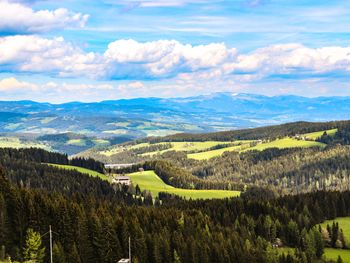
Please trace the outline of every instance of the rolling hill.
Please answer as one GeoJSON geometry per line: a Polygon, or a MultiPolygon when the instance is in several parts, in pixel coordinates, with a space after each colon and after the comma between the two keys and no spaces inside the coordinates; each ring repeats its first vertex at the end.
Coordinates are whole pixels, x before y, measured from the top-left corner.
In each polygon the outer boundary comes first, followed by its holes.
{"type": "Polygon", "coordinates": [[[307,98],[295,96],[281,96],[269,97],[260,95],[246,94],[215,93],[210,95],[182,98],[149,98],[107,101],[92,103],[85,103],[75,102],[60,104],[41,103],[30,101],[0,101],[0,132],[29,133],[39,134],[74,133],[100,137],[118,137],[123,136],[132,139],[153,136],[163,136],[183,132],[198,133],[256,127],[298,121],[324,121],[335,120],[350,119],[350,97],[329,97],[307,98]]]}

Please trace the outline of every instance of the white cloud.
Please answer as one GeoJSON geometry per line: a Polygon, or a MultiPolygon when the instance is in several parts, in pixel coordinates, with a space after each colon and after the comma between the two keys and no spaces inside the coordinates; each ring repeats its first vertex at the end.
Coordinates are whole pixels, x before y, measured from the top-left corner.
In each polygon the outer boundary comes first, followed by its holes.
{"type": "Polygon", "coordinates": [[[63,77],[86,77],[92,79],[114,79],[135,81],[145,79],[168,79],[178,77],[182,79],[198,78],[205,80],[234,77],[238,81],[245,82],[254,81],[260,79],[278,76],[292,76],[306,79],[310,77],[320,77],[335,74],[348,76],[350,69],[350,47],[335,47],[309,48],[299,44],[274,45],[259,49],[247,54],[239,54],[235,48],[228,48],[224,43],[214,43],[206,45],[195,45],[184,44],[174,40],[161,40],[142,43],[134,40],[118,40],[109,44],[108,48],[103,54],[85,51],[59,37],[51,39],[28,35],[0,37],[0,71],[13,73],[20,72],[35,73],[63,77]]]}
{"type": "Polygon", "coordinates": [[[277,74],[302,74],[306,73],[313,75],[339,71],[348,72],[350,71],[350,47],[337,47],[309,48],[299,44],[287,44],[283,45],[275,45],[258,49],[249,54],[243,54],[238,56],[236,61],[230,63],[226,63],[223,67],[225,73],[251,73],[258,74],[262,76],[267,76],[277,74]]]}
{"type": "Polygon", "coordinates": [[[11,77],[9,78],[1,79],[0,82],[0,91],[3,92],[12,92],[16,91],[29,90],[33,91],[38,89],[38,86],[34,84],[17,80],[16,78],[11,77]]]}
{"type": "Polygon", "coordinates": [[[17,36],[11,36],[0,38],[0,68],[2,71],[15,72],[26,72],[49,73],[61,76],[83,75],[92,77],[96,77],[103,73],[101,68],[99,55],[91,52],[87,53],[65,41],[60,37],[52,39],[47,39],[36,36],[27,36],[19,35],[17,36]]]}
{"type": "Polygon", "coordinates": [[[187,44],[183,44],[174,40],[161,40],[143,43],[132,40],[119,40],[109,44],[108,48],[104,55],[109,65],[111,65],[110,70],[111,77],[123,77],[123,73],[125,74],[122,69],[127,70],[132,69],[127,74],[134,74],[137,78],[137,75],[153,78],[158,77],[174,76],[181,72],[191,72],[216,67],[225,62],[233,59],[236,53],[236,49],[229,49],[222,43],[218,43],[194,46],[187,44]]]}
{"type": "Polygon", "coordinates": [[[61,8],[54,10],[43,10],[35,11],[31,8],[20,3],[15,3],[7,1],[0,1],[0,33],[5,35],[20,34],[27,34],[45,32],[56,29],[71,27],[84,27],[89,16],[79,13],[75,13],[63,8],[61,8]]]}
{"type": "Polygon", "coordinates": [[[140,7],[146,7],[144,8],[151,7],[178,7],[183,6],[189,4],[204,4],[210,2],[215,3],[213,2],[217,2],[220,0],[210,0],[212,1],[206,0],[123,0],[119,1],[115,0],[106,0],[104,1],[109,3],[116,4],[120,4],[125,5],[131,8],[140,7]]]}

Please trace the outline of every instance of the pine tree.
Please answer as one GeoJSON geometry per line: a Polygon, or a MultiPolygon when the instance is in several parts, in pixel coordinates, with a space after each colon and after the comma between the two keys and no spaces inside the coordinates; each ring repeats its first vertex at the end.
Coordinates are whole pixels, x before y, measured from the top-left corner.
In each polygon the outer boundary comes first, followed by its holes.
{"type": "Polygon", "coordinates": [[[174,250],[174,256],[173,254],[174,259],[174,263],[181,263],[181,261],[180,257],[177,252],[178,251],[174,250]]]}
{"type": "Polygon", "coordinates": [[[337,261],[337,263],[343,263],[343,261],[341,257],[342,256],[338,256],[337,261]]]}
{"type": "Polygon", "coordinates": [[[26,239],[25,244],[24,250],[23,252],[25,261],[26,260],[31,261],[31,260],[37,263],[42,263],[44,259],[45,253],[45,248],[42,247],[42,242],[40,233],[34,231],[33,229],[29,228],[27,231],[26,239]]]}
{"type": "Polygon", "coordinates": [[[55,259],[55,263],[65,263],[67,262],[65,257],[65,253],[62,246],[60,242],[54,242],[53,247],[53,258],[55,259]]]}

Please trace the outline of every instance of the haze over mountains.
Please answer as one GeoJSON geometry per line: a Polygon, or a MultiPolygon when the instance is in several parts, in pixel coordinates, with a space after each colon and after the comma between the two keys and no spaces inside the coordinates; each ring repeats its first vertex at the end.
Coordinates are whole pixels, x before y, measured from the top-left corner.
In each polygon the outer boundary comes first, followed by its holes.
{"type": "Polygon", "coordinates": [[[222,93],[213,93],[215,94],[184,98],[144,98],[86,103],[75,102],[60,104],[41,103],[30,101],[0,101],[0,132],[5,133],[11,132],[22,133],[48,134],[70,132],[91,135],[101,137],[126,136],[133,138],[162,135],[184,132],[204,132],[242,128],[246,128],[297,121],[321,121],[350,119],[350,97],[324,97],[310,98],[295,96],[279,96],[269,97],[261,95],[222,93]]]}

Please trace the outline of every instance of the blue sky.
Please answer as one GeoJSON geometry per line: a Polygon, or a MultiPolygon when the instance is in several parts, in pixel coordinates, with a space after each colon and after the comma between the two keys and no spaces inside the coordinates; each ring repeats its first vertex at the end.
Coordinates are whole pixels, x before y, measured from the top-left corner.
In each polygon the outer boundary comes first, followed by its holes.
{"type": "Polygon", "coordinates": [[[253,93],[269,95],[292,94],[307,96],[350,96],[349,78],[350,66],[350,1],[254,0],[156,0],[52,1],[0,0],[0,100],[30,99],[40,101],[60,102],[77,100],[86,101],[152,96],[165,97],[189,96],[223,91],[253,93]]]}

